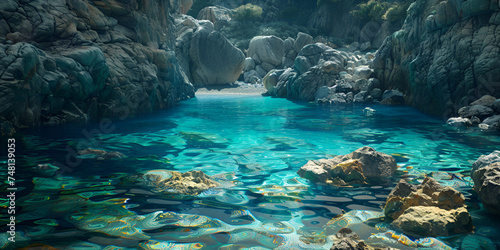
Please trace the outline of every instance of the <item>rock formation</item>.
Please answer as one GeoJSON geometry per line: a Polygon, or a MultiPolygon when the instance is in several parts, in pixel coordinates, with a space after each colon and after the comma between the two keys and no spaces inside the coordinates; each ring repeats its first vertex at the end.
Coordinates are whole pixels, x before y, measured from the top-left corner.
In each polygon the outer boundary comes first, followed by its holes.
{"type": "MultiPolygon", "coordinates": [[[[425,112],[449,117],[460,113],[460,109],[485,95],[500,96],[500,58],[497,51],[500,46],[500,28],[500,8],[497,1],[484,0],[468,1],[440,1],[418,0],[411,5],[403,28],[386,39],[377,54],[373,64],[377,77],[381,82],[384,89],[397,89],[405,94],[405,102],[416,107],[425,112]]],[[[480,112],[490,112],[488,109],[480,112]]]]}
{"type": "Polygon", "coordinates": [[[298,173],[302,177],[317,182],[324,182],[339,186],[345,186],[353,184],[364,184],[367,177],[388,177],[393,175],[397,167],[395,160],[392,156],[376,151],[372,148],[368,147],[364,147],[346,155],[341,155],[331,159],[321,159],[317,161],[309,161],[306,165],[302,166],[298,173]]]}
{"type": "Polygon", "coordinates": [[[472,220],[466,208],[464,196],[456,190],[450,187],[441,186],[437,181],[427,176],[420,185],[413,185],[401,180],[388,196],[384,210],[386,217],[393,220],[392,225],[400,229],[406,234],[417,237],[428,236],[447,236],[451,235],[471,232],[473,228],[472,220]]]}
{"type": "Polygon", "coordinates": [[[159,0],[143,2],[93,1],[76,0],[60,1],[37,0],[33,1],[5,0],[0,5],[0,108],[0,119],[17,127],[85,121],[92,118],[103,117],[116,117],[125,118],[135,114],[173,106],[176,102],[194,95],[194,89],[179,66],[174,52],[170,50],[173,44],[172,25],[169,15],[169,1],[159,0]]]}
{"type": "Polygon", "coordinates": [[[484,155],[479,158],[473,165],[471,172],[471,176],[474,182],[474,190],[478,195],[484,206],[491,212],[496,214],[500,214],[500,151],[495,151],[488,155],[484,155]]]}

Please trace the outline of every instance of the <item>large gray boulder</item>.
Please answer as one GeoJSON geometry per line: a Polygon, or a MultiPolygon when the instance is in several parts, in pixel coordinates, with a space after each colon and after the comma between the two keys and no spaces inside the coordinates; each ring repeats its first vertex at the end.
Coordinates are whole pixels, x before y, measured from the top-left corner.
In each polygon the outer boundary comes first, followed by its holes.
{"type": "Polygon", "coordinates": [[[494,112],[491,108],[481,105],[471,105],[473,106],[469,106],[463,107],[458,110],[458,114],[462,117],[466,118],[470,118],[474,116],[483,119],[490,116],[494,114],[494,112]]]}
{"type": "Polygon", "coordinates": [[[313,37],[308,34],[301,32],[299,32],[295,41],[294,46],[295,51],[300,52],[303,47],[313,42],[313,37]]]}
{"type": "Polygon", "coordinates": [[[234,46],[220,33],[216,31],[203,28],[199,28],[193,35],[189,53],[192,64],[191,72],[194,84],[204,85],[225,84],[235,82],[241,74],[245,65],[245,57],[242,51],[234,46]]]}
{"type": "Polygon", "coordinates": [[[254,54],[256,54],[262,63],[266,62],[278,67],[281,63],[285,52],[284,48],[284,44],[283,40],[275,36],[257,36],[252,39],[249,44],[249,48],[247,54],[248,57],[253,57],[254,54]]]}
{"type": "Polygon", "coordinates": [[[500,161],[500,152],[499,150],[495,150],[495,151],[487,155],[482,155],[473,163],[471,171],[471,176],[473,175],[475,171],[479,169],[500,161]]]}
{"type": "Polygon", "coordinates": [[[478,194],[480,199],[485,207],[491,212],[496,214],[500,214],[500,162],[496,162],[478,169],[473,172],[472,178],[474,182],[474,189],[478,194]]]}

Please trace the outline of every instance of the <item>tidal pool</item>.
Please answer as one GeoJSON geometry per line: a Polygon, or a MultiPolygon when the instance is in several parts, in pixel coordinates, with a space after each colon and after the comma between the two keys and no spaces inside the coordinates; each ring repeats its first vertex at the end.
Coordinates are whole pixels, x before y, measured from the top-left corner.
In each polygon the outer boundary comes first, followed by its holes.
{"type": "MultiPolygon", "coordinates": [[[[499,148],[500,140],[497,133],[460,130],[446,126],[443,120],[425,115],[409,107],[369,106],[376,112],[367,112],[364,106],[347,109],[259,96],[241,96],[201,95],[169,110],[123,120],[95,121],[83,126],[70,125],[23,130],[17,140],[16,203],[16,243],[9,243],[5,233],[0,236],[0,247],[15,249],[30,245],[49,246],[65,249],[330,249],[332,244],[326,236],[339,230],[334,226],[350,226],[362,239],[392,229],[381,220],[363,224],[365,218],[379,218],[387,195],[401,178],[422,180],[427,174],[465,194],[475,227],[475,235],[487,237],[497,244],[500,233],[500,220],[489,215],[471,192],[472,184],[469,175],[471,165],[481,154],[488,154],[499,148]],[[399,166],[397,175],[374,185],[351,188],[312,183],[298,176],[296,171],[308,161],[350,153],[364,145],[394,156],[399,166]],[[135,174],[157,169],[183,172],[198,170],[222,180],[224,185],[193,196],[163,195],[130,181],[135,174]],[[126,157],[117,159],[98,159],[76,155],[76,151],[87,148],[121,152],[126,157]],[[356,215],[338,225],[327,224],[330,220],[340,214],[349,212],[356,215]]],[[[465,235],[438,239],[451,247],[459,248],[465,235]]],[[[2,225],[8,224],[8,214],[2,213],[2,225]]],[[[4,182],[1,189],[6,190],[8,182],[4,182]]],[[[8,201],[2,199],[2,205],[6,206],[8,201]]]]}

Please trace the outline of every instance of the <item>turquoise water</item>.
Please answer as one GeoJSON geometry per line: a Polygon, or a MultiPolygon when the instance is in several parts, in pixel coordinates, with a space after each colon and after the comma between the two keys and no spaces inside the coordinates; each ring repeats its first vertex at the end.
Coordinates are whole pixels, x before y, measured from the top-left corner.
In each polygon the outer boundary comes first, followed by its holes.
{"type": "MultiPolygon", "coordinates": [[[[0,247],[14,248],[37,243],[67,249],[118,249],[123,248],[155,249],[198,249],[242,249],[250,247],[254,249],[329,249],[332,244],[326,236],[336,229],[324,230],[327,222],[344,211],[367,210],[369,216],[377,217],[389,192],[401,178],[421,180],[427,175],[433,176],[443,184],[457,188],[466,196],[476,229],[475,233],[498,242],[494,236],[500,234],[500,224],[497,218],[490,217],[471,193],[472,184],[468,176],[471,164],[482,154],[488,154],[500,146],[498,134],[459,130],[445,126],[442,120],[427,116],[407,107],[369,106],[377,111],[371,115],[361,107],[347,110],[307,103],[295,103],[288,100],[256,96],[218,96],[205,95],[182,102],[178,107],[154,114],[123,120],[116,119],[103,129],[97,121],[85,126],[63,126],[25,130],[16,143],[17,153],[17,243],[6,245],[6,238],[0,238],[0,247]],[[355,188],[337,187],[312,183],[296,175],[297,170],[308,161],[349,153],[363,146],[371,146],[377,150],[394,156],[400,166],[397,175],[374,185],[355,188]],[[130,180],[134,174],[157,169],[181,171],[201,170],[211,176],[216,175],[226,183],[220,188],[212,189],[196,196],[186,197],[159,194],[130,180]],[[99,160],[74,157],[71,151],[88,147],[123,153],[126,157],[121,159],[99,160]],[[66,165],[63,175],[55,176],[49,167],[66,165]],[[50,164],[45,167],[36,167],[40,164],[50,164]]],[[[381,233],[390,228],[379,220],[378,223],[358,223],[352,227],[365,240],[373,233],[381,233]]],[[[451,247],[459,247],[463,236],[440,239],[451,247]]]]}

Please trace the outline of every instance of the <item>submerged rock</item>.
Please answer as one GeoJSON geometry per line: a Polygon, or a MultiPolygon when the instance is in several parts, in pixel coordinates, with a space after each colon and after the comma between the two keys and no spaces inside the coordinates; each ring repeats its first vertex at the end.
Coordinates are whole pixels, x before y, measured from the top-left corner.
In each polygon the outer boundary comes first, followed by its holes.
{"type": "Polygon", "coordinates": [[[88,159],[105,160],[117,158],[122,158],[126,157],[125,155],[119,152],[115,151],[109,151],[97,149],[96,149],[89,148],[78,151],[78,154],[84,158],[88,159]]]}
{"type": "Polygon", "coordinates": [[[387,177],[392,176],[396,169],[397,165],[393,157],[389,155],[376,151],[372,148],[368,147],[363,147],[349,154],[338,156],[332,159],[321,159],[317,161],[310,161],[298,171],[299,176],[317,182],[324,182],[333,184],[339,186],[347,186],[353,184],[364,184],[368,177],[387,177]]]}
{"type": "Polygon", "coordinates": [[[153,192],[160,193],[170,193],[188,195],[197,195],[205,190],[219,186],[219,183],[213,180],[201,171],[190,171],[185,173],[181,173],[176,171],[160,170],[152,170],[142,174],[136,175],[133,179],[137,180],[144,185],[151,187],[153,192]]]}
{"type": "Polygon", "coordinates": [[[427,176],[420,185],[413,185],[401,180],[388,196],[384,210],[386,217],[395,220],[391,223],[405,232],[404,233],[414,236],[447,236],[455,234],[466,233],[472,231],[473,227],[471,218],[466,208],[464,196],[456,190],[450,187],[441,186],[437,181],[427,176]]]}
{"type": "Polygon", "coordinates": [[[348,228],[343,228],[338,231],[338,233],[333,236],[334,238],[334,243],[330,250],[343,250],[347,249],[358,250],[366,250],[373,249],[373,248],[365,244],[364,241],[358,241],[359,237],[355,232],[348,228]]]}

